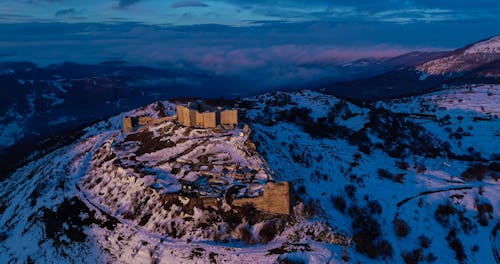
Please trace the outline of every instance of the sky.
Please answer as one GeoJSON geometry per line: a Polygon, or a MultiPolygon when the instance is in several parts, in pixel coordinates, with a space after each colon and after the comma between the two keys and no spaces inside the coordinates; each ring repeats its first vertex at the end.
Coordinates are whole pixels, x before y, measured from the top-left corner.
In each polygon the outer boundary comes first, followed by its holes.
{"type": "Polygon", "coordinates": [[[320,78],[332,73],[329,65],[345,63],[362,58],[378,58],[395,56],[412,51],[434,51],[454,49],[485,38],[500,34],[500,0],[385,0],[362,0],[358,1],[336,0],[256,0],[252,1],[240,0],[205,1],[195,0],[176,1],[156,0],[0,0],[0,60],[28,60],[43,65],[65,61],[92,63],[112,59],[120,59],[134,64],[203,69],[217,74],[234,75],[266,74],[263,78],[287,78],[291,80],[307,78],[320,78]]]}
{"type": "Polygon", "coordinates": [[[438,1],[432,0],[360,0],[356,1],[338,0],[256,0],[252,1],[242,0],[203,1],[199,0],[170,1],[166,0],[87,0],[83,1],[67,0],[3,0],[0,7],[1,21],[6,22],[93,22],[116,22],[131,21],[149,24],[191,25],[196,24],[220,24],[237,26],[250,25],[255,22],[274,21],[302,22],[307,21],[350,21],[406,23],[413,23],[417,22],[428,23],[443,21],[473,21],[498,20],[500,8],[497,0],[442,0],[438,1]]]}

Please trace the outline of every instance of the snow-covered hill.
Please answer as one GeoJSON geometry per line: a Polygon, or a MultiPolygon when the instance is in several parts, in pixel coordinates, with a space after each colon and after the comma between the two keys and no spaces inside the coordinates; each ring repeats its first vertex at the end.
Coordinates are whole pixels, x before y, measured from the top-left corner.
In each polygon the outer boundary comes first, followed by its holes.
{"type": "Polygon", "coordinates": [[[496,36],[489,39],[475,43],[464,48],[459,49],[444,57],[429,61],[417,66],[417,69],[428,74],[441,75],[465,72],[478,68],[500,59],[500,36],[496,36]]]}
{"type": "Polygon", "coordinates": [[[479,263],[498,263],[499,239],[496,235],[499,225],[500,209],[498,175],[499,171],[498,138],[500,123],[497,116],[500,86],[481,86],[447,90],[427,95],[383,102],[366,109],[325,95],[305,91],[297,94],[280,94],[257,97],[248,102],[255,108],[246,114],[255,122],[254,130],[259,149],[278,178],[294,182],[298,192],[314,200],[322,209],[323,215],[331,225],[350,232],[353,239],[353,249],[349,254],[354,262],[382,261],[385,257],[390,263],[414,263],[421,262],[452,263],[456,262],[479,263]]]}
{"type": "MultiPolygon", "coordinates": [[[[167,102],[158,103],[110,118],[87,128],[78,140],[20,168],[0,185],[0,263],[50,262],[173,263],[270,263],[293,260],[308,263],[378,262],[403,263],[433,262],[438,263],[494,263],[499,261],[500,239],[497,235],[500,224],[500,186],[498,179],[500,156],[498,152],[500,85],[478,85],[452,88],[426,95],[357,105],[328,95],[310,91],[266,94],[243,99],[237,103],[244,113],[241,120],[251,128],[251,132],[241,128],[225,131],[185,128],[171,121],[127,134],[120,133],[121,117],[146,114],[157,116],[173,113],[174,106],[167,102]],[[290,181],[298,198],[292,217],[273,216],[260,212],[232,208],[223,200],[219,206],[200,206],[195,199],[173,199],[167,194],[179,189],[181,181],[201,179],[205,174],[221,172],[235,164],[250,168],[257,183],[270,178],[279,181],[290,181]]],[[[218,187],[204,192],[230,191],[231,186],[245,184],[229,177],[221,177],[218,187]]],[[[248,185],[247,194],[260,191],[257,185],[248,185]]]]}
{"type": "Polygon", "coordinates": [[[76,261],[87,263],[158,263],[253,262],[271,263],[288,252],[311,252],[303,256],[315,262],[323,263],[333,256],[341,257],[343,248],[339,243],[346,239],[321,219],[304,219],[309,214],[302,203],[297,204],[293,221],[288,217],[257,212],[250,208],[233,208],[222,200],[220,205],[202,205],[196,196],[186,198],[170,194],[181,190],[181,181],[194,181],[212,173],[221,174],[224,170],[235,166],[246,168],[253,175],[250,183],[228,176],[218,177],[212,188],[200,189],[198,193],[213,194],[227,192],[235,185],[247,187],[237,189],[236,195],[243,193],[246,197],[263,191],[259,183],[272,179],[269,169],[248,139],[249,131],[240,129],[225,131],[186,128],[172,122],[144,128],[128,134],[120,133],[122,116],[159,116],[173,113],[174,105],[163,102],[116,116],[85,129],[85,134],[77,142],[61,148],[17,170],[0,188],[0,263],[20,263],[34,261],[38,263],[72,263],[76,261]]]}
{"type": "Polygon", "coordinates": [[[318,89],[319,91],[339,97],[352,100],[369,101],[373,101],[390,98],[398,98],[412,96],[457,86],[465,85],[486,84],[499,84],[500,70],[500,36],[496,36],[449,52],[436,53],[417,64],[412,64],[371,77],[344,82],[338,82],[324,85],[318,89]]]}
{"type": "Polygon", "coordinates": [[[496,36],[489,39],[474,44],[470,47],[466,49],[464,53],[467,54],[474,54],[483,53],[492,54],[496,54],[500,53],[500,36],[496,36]]]}

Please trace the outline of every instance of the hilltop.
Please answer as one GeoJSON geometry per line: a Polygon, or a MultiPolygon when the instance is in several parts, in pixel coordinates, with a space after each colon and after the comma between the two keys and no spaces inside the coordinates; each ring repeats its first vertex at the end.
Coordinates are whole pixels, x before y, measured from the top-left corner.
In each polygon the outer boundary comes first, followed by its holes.
{"type": "Polygon", "coordinates": [[[32,260],[70,262],[85,253],[87,263],[135,261],[139,263],[157,261],[162,263],[179,262],[189,263],[194,259],[235,260],[235,254],[243,254],[245,258],[237,257],[239,261],[256,259],[273,261],[281,254],[296,248],[306,248],[314,252],[312,258],[324,259],[331,248],[340,255],[346,238],[325,222],[318,219],[306,220],[309,211],[300,200],[293,204],[293,214],[268,212],[236,201],[264,196],[269,189],[268,182],[274,182],[272,173],[249,138],[251,131],[247,126],[228,130],[192,128],[170,121],[139,128],[129,133],[121,132],[122,117],[149,116],[156,118],[175,114],[175,105],[168,102],[159,102],[143,108],[121,114],[84,129],[84,135],[69,145],[58,149],[16,171],[1,189],[2,228],[1,233],[1,260],[27,261],[32,260]]]}

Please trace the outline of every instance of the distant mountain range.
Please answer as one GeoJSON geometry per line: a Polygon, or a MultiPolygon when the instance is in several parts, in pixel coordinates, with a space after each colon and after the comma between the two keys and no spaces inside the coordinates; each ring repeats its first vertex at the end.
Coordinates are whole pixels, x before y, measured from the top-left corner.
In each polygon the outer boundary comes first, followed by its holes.
{"type": "MultiPolygon", "coordinates": [[[[241,76],[226,76],[204,71],[184,68],[155,68],[129,65],[122,61],[109,61],[94,65],[88,65],[73,63],[54,64],[46,67],[40,67],[31,62],[8,62],[0,63],[0,84],[4,93],[0,100],[0,160],[4,163],[0,167],[0,175],[4,175],[22,158],[63,134],[118,113],[160,100],[178,97],[218,97],[222,96],[232,98],[257,94],[273,89],[291,90],[305,88],[303,83],[291,84],[278,87],[260,87],[253,81],[246,80],[241,76]]],[[[318,87],[322,92],[340,97],[361,100],[388,98],[440,89],[458,84],[483,83],[498,83],[500,74],[499,36],[449,52],[413,52],[392,58],[368,58],[342,64],[333,63],[323,65],[332,72],[331,77],[315,80],[309,85],[318,87]]]]}
{"type": "Polygon", "coordinates": [[[500,36],[496,36],[467,46],[450,52],[433,53],[425,59],[416,64],[409,62],[404,66],[398,69],[385,72],[381,74],[366,78],[351,81],[337,82],[321,86],[320,90],[326,93],[341,97],[359,100],[373,100],[419,94],[430,91],[442,89],[453,85],[474,84],[479,83],[496,84],[500,83],[500,36]]]}

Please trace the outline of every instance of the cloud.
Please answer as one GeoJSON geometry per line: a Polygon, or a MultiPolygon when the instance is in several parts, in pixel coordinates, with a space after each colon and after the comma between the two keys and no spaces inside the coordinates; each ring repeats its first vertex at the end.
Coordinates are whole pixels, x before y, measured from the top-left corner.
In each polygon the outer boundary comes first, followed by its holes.
{"type": "Polygon", "coordinates": [[[141,0],[119,0],[118,5],[117,7],[121,9],[126,8],[134,4],[135,4],[141,0]]]}
{"type": "Polygon", "coordinates": [[[463,0],[444,0],[440,1],[430,0],[389,0],[385,1],[369,0],[361,0],[357,1],[345,0],[313,0],[309,1],[297,0],[258,0],[254,1],[238,0],[223,0],[223,2],[236,7],[249,10],[256,16],[264,16],[263,20],[269,19],[286,20],[295,22],[312,21],[324,21],[341,22],[345,21],[374,22],[380,21],[400,24],[409,23],[440,21],[450,21],[499,20],[500,7],[497,0],[479,0],[475,1],[463,0]]]}
{"type": "Polygon", "coordinates": [[[255,26],[239,27],[219,25],[169,26],[148,25],[137,23],[42,23],[24,24],[20,23],[0,24],[0,36],[8,36],[0,40],[0,49],[2,53],[12,55],[2,60],[25,60],[44,65],[66,61],[85,63],[96,63],[109,58],[118,58],[133,64],[160,67],[175,67],[189,71],[198,71],[209,72],[215,76],[226,76],[243,79],[249,85],[257,84],[263,87],[306,83],[328,78],[345,78],[345,73],[341,73],[338,66],[353,60],[369,57],[389,57],[416,50],[432,50],[457,48],[498,33],[500,22],[474,22],[458,24],[443,22],[401,24],[376,22],[372,23],[357,23],[349,22],[335,23],[322,21],[297,23],[267,22],[255,26]]]}
{"type": "MultiPolygon", "coordinates": [[[[87,22],[113,22],[112,17],[119,16],[126,20],[150,24],[162,25],[167,24],[182,25],[205,24],[219,24],[237,26],[250,26],[254,25],[253,21],[270,21],[303,22],[319,21],[328,22],[360,22],[364,23],[383,22],[398,24],[421,23],[428,23],[436,21],[460,22],[465,21],[500,21],[498,0],[384,0],[334,0],[256,0],[252,1],[244,0],[222,0],[218,1],[198,0],[96,0],[79,1],[58,0],[0,0],[2,4],[0,12],[20,15],[31,14],[33,19],[15,18],[17,22],[47,21],[53,19],[61,22],[65,20],[73,22],[74,18],[70,16],[59,16],[54,19],[54,12],[60,9],[69,7],[61,5],[69,3],[77,10],[85,10],[86,17],[79,20],[87,22]],[[106,10],[110,6],[116,10],[128,10],[119,14],[113,10],[106,10]],[[134,5],[141,5],[140,8],[129,8],[134,5]],[[176,9],[190,9],[184,12],[176,9]]],[[[15,19],[0,16],[0,22],[10,22],[15,19]]]]}
{"type": "Polygon", "coordinates": [[[55,3],[65,1],[63,0],[25,0],[20,2],[23,2],[31,4],[49,3],[55,3]]]}
{"type": "Polygon", "coordinates": [[[58,17],[73,16],[79,14],[79,12],[73,8],[69,8],[67,9],[63,9],[56,11],[57,12],[53,15],[56,17],[58,17]]]}
{"type": "Polygon", "coordinates": [[[188,0],[186,1],[179,1],[172,4],[171,5],[172,8],[177,8],[194,7],[208,7],[208,5],[202,2],[194,0],[188,0]]]}

